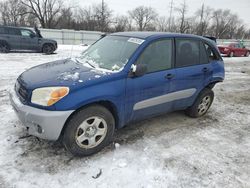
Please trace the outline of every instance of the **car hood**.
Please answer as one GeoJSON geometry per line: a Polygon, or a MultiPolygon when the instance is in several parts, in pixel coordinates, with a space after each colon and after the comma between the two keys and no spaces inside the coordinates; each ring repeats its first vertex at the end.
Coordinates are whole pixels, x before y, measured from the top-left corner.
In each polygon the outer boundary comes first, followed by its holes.
{"type": "Polygon", "coordinates": [[[95,80],[103,78],[101,77],[106,77],[112,73],[101,70],[95,69],[85,64],[80,63],[73,59],[66,59],[64,60],[60,60],[40,65],[34,67],[25,71],[18,77],[18,81],[24,86],[28,89],[33,89],[42,87],[57,86],[65,86],[73,88],[86,83],[95,80]]]}
{"type": "Polygon", "coordinates": [[[46,38],[42,38],[43,42],[45,43],[46,42],[57,43],[55,40],[46,38]]]}
{"type": "Polygon", "coordinates": [[[222,47],[223,48],[231,48],[229,46],[223,45],[217,45],[218,48],[222,47]]]}

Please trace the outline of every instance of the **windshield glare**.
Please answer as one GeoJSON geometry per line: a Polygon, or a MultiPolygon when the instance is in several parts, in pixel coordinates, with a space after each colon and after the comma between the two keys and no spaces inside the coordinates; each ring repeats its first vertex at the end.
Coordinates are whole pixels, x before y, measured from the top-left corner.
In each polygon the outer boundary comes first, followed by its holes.
{"type": "Polygon", "coordinates": [[[126,64],[131,56],[138,47],[138,46],[144,41],[140,39],[132,40],[128,37],[118,36],[107,36],[97,42],[91,46],[85,51],[83,53],[79,58],[77,58],[80,62],[85,63],[87,63],[93,67],[98,68],[106,69],[114,71],[120,71],[126,64]]]}

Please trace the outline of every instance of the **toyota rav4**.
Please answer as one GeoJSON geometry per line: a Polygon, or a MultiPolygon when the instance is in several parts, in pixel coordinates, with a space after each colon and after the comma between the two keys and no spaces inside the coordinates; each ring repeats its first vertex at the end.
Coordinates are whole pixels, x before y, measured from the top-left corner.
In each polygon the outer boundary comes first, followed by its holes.
{"type": "Polygon", "coordinates": [[[64,145],[72,154],[80,156],[90,155],[99,151],[111,142],[115,129],[121,128],[127,124],[157,115],[179,110],[185,110],[187,115],[194,117],[204,116],[213,102],[214,94],[212,90],[216,83],[224,81],[224,64],[216,45],[212,40],[193,35],[149,32],[123,32],[108,35],[99,40],[91,46],[78,57],[48,63],[31,68],[20,75],[16,81],[15,88],[10,94],[11,103],[17,115],[21,121],[28,129],[29,134],[48,140],[62,140],[64,145]]]}

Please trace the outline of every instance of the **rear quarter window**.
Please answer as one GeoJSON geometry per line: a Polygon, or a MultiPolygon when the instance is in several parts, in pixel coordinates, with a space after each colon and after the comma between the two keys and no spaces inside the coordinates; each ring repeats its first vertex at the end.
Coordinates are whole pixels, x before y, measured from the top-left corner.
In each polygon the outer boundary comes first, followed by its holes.
{"type": "Polygon", "coordinates": [[[19,29],[13,28],[8,28],[7,30],[9,35],[21,35],[21,33],[19,29]]]}
{"type": "Polygon", "coordinates": [[[219,55],[215,52],[215,49],[208,44],[206,43],[204,43],[204,46],[208,57],[209,61],[217,60],[221,60],[220,59],[219,55]]]}

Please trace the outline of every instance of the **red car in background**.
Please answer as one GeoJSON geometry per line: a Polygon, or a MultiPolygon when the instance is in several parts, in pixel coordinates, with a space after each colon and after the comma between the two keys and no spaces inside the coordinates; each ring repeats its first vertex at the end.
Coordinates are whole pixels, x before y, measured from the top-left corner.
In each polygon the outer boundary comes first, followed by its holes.
{"type": "Polygon", "coordinates": [[[245,47],[241,42],[224,42],[226,43],[219,44],[218,47],[221,54],[225,56],[232,57],[237,57],[244,56],[248,57],[250,54],[250,50],[245,47]]]}

